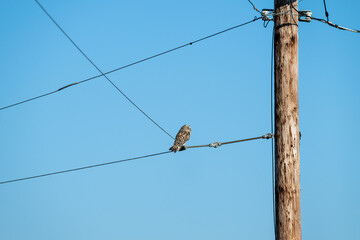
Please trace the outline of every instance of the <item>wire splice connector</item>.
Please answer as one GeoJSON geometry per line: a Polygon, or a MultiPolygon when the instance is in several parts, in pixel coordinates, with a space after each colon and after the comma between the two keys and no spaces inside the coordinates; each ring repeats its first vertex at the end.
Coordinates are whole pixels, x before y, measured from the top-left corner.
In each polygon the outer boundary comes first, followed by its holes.
{"type": "Polygon", "coordinates": [[[60,91],[67,88],[72,86],[78,84],[78,82],[74,82],[76,83],[72,83],[62,87],[57,90],[58,91],[60,91]]]}
{"type": "Polygon", "coordinates": [[[223,144],[220,142],[216,142],[209,144],[209,147],[212,147],[217,148],[221,146],[223,144]]]}

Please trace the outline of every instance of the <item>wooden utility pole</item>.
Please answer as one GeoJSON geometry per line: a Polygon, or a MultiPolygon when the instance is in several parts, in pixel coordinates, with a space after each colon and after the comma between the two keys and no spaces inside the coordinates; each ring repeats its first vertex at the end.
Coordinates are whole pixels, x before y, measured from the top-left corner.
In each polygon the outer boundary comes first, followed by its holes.
{"type": "Polygon", "coordinates": [[[289,5],[292,4],[297,9],[297,1],[287,0],[274,0],[274,11],[275,37],[274,41],[275,79],[275,162],[275,195],[276,227],[275,232],[277,240],[301,240],[301,219],[300,196],[300,173],[299,140],[300,139],[299,126],[298,87],[298,13],[289,5]]]}

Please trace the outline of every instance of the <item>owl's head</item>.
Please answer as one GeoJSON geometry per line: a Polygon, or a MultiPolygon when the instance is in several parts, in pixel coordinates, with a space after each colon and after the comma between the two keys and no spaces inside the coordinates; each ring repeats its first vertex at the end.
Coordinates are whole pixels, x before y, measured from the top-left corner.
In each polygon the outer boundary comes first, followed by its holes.
{"type": "Polygon", "coordinates": [[[182,128],[184,130],[191,131],[191,127],[187,124],[185,125],[183,125],[182,128]]]}

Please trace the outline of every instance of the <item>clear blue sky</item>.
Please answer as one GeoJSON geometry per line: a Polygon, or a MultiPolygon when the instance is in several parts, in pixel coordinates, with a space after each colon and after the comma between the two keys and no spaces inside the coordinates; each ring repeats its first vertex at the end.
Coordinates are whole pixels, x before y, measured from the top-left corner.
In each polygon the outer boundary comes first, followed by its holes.
{"type": "MultiPolygon", "coordinates": [[[[217,149],[203,148],[71,173],[9,184],[0,185],[0,239],[8,240],[119,239],[133,240],[144,239],[164,240],[203,239],[273,239],[271,167],[271,141],[259,140],[251,142],[223,146],[217,149]]],[[[173,135],[186,123],[192,126],[190,145],[202,144],[260,136],[270,131],[270,62],[272,23],[264,29],[261,20],[246,26],[172,53],[112,74],[108,76],[147,113],[173,135]]],[[[359,143],[360,101],[360,34],[338,30],[317,22],[299,24],[299,85],[301,144],[301,203],[303,239],[360,239],[360,173],[359,143]]],[[[15,107],[0,111],[1,134],[0,139],[0,181],[164,151],[171,146],[172,140],[132,107],[105,79],[100,78],[68,89],[57,94],[15,107]]],[[[238,1],[135,1],[93,0],[59,1],[41,0],[44,6],[75,41],[104,72],[250,20],[257,14],[246,0],[238,1]]],[[[14,1],[4,0],[0,12],[0,70],[1,74],[0,107],[56,89],[70,83],[99,74],[62,34],[33,1],[27,0],[14,1]]],[[[341,25],[359,29],[358,13],[359,1],[341,1],[327,0],[331,21],[341,25]]],[[[299,9],[310,9],[315,17],[324,17],[322,0],[313,1],[303,0],[299,9]]],[[[253,1],[259,9],[273,7],[273,1],[253,1]]]]}

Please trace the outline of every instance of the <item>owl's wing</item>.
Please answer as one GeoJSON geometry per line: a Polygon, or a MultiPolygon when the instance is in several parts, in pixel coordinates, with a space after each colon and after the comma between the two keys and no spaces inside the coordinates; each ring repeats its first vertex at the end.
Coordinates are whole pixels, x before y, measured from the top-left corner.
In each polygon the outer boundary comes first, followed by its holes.
{"type": "Polygon", "coordinates": [[[186,131],[184,134],[184,144],[189,140],[191,133],[191,131],[186,131]]]}

